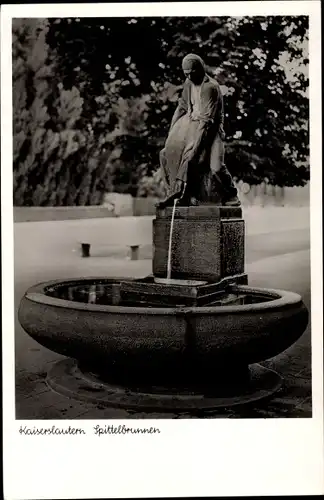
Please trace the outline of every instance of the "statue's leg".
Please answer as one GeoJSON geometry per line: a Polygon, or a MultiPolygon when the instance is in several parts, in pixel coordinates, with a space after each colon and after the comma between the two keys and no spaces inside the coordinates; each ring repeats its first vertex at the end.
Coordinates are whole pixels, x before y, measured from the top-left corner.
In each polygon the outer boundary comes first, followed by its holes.
{"type": "Polygon", "coordinates": [[[179,199],[179,200],[183,198],[186,188],[186,183],[181,181],[177,181],[176,185],[173,192],[170,194],[163,200],[162,201],[157,203],[156,206],[158,209],[162,209],[173,205],[175,199],[179,199]]]}
{"type": "Polygon", "coordinates": [[[239,206],[240,202],[237,195],[237,190],[234,184],[232,177],[230,173],[226,167],[224,159],[225,154],[225,150],[223,142],[218,135],[212,146],[210,163],[212,172],[217,185],[217,189],[219,190],[219,194],[223,205],[235,206],[239,206]]]}
{"type": "Polygon", "coordinates": [[[165,147],[160,154],[160,163],[164,170],[168,185],[168,192],[166,198],[156,205],[159,209],[174,205],[173,204],[174,200],[182,198],[187,181],[187,162],[183,160],[184,151],[187,145],[188,125],[188,119],[184,116],[183,118],[178,120],[172,128],[167,139],[165,147]]]}
{"type": "Polygon", "coordinates": [[[181,204],[185,206],[195,205],[199,204],[200,193],[201,181],[199,173],[198,166],[195,164],[190,163],[188,167],[187,176],[187,181],[186,188],[184,192],[181,200],[181,204]]]}

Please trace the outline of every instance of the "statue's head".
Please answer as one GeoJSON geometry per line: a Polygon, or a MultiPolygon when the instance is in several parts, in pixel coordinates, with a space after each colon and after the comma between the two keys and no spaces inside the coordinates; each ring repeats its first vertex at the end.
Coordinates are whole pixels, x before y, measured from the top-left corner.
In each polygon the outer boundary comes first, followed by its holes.
{"type": "Polygon", "coordinates": [[[185,76],[195,84],[201,84],[205,75],[205,66],[204,62],[201,57],[195,54],[187,54],[183,59],[182,64],[182,68],[185,76]]]}

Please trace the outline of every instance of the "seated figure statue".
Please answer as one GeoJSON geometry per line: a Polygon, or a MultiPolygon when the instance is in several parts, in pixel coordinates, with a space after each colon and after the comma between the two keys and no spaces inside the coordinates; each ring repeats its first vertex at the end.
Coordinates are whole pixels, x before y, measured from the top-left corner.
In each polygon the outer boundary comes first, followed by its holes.
{"type": "Polygon", "coordinates": [[[231,176],[225,165],[224,160],[223,98],[219,84],[212,78],[206,74],[204,61],[196,54],[189,54],[182,60],[182,68],[186,78],[180,99],[172,120],[168,136],[164,148],[160,154],[160,162],[169,196],[157,205],[159,209],[172,205],[175,199],[179,199],[179,204],[184,206],[197,205],[217,199],[219,204],[226,206],[239,206],[240,202],[231,176]]]}

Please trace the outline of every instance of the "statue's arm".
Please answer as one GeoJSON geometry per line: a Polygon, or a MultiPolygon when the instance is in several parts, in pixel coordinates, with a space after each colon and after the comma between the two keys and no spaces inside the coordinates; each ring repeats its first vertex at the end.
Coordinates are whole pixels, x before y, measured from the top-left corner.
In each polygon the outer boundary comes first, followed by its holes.
{"type": "Polygon", "coordinates": [[[221,97],[220,93],[216,86],[209,86],[202,92],[201,99],[201,112],[199,118],[199,125],[194,145],[192,151],[191,155],[191,159],[193,160],[200,154],[202,146],[203,147],[212,127],[214,130],[215,120],[218,115],[221,97]]]}

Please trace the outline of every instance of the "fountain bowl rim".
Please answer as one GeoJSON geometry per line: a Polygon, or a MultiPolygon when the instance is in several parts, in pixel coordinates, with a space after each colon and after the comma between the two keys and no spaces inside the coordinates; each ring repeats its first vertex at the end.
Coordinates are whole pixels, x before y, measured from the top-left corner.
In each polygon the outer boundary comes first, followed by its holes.
{"type": "Polygon", "coordinates": [[[102,312],[120,314],[168,315],[182,316],[186,314],[196,315],[231,314],[249,313],[258,311],[263,312],[277,310],[280,308],[291,307],[303,303],[301,296],[294,292],[279,289],[252,287],[245,285],[233,285],[232,291],[247,291],[253,295],[268,295],[271,300],[258,303],[239,305],[205,306],[154,307],[109,305],[96,304],[66,300],[49,296],[45,294],[46,289],[56,285],[60,285],[77,284],[81,281],[105,281],[116,284],[122,281],[136,281],[136,278],[122,277],[96,277],[60,279],[43,282],[32,286],[25,293],[23,298],[35,303],[66,309],[93,312],[102,312]]]}

